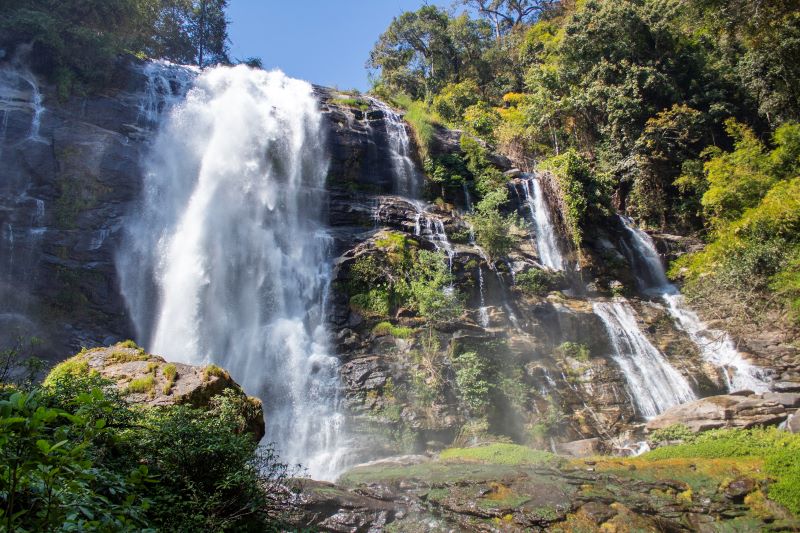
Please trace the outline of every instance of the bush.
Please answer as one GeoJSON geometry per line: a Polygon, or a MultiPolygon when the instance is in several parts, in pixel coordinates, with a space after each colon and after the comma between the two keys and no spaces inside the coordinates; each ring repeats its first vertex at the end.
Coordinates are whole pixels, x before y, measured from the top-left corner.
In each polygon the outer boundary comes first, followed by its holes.
{"type": "Polygon", "coordinates": [[[351,307],[367,316],[382,317],[388,316],[390,312],[389,296],[388,292],[382,289],[373,289],[366,293],[357,294],[352,296],[350,300],[351,307]]]}
{"type": "Polygon", "coordinates": [[[473,351],[461,353],[455,360],[454,364],[456,371],[456,381],[459,395],[470,410],[476,413],[480,413],[488,406],[491,384],[488,378],[488,366],[485,360],[473,351]]]}
{"type": "Polygon", "coordinates": [[[530,295],[543,296],[550,292],[553,283],[552,276],[548,273],[542,270],[536,268],[532,268],[526,271],[516,274],[516,285],[526,294],[530,295]]]}
{"type": "Polygon", "coordinates": [[[413,328],[395,326],[386,320],[375,325],[372,330],[373,335],[378,336],[390,335],[391,336],[404,339],[412,337],[414,332],[413,328]]]}
{"type": "Polygon", "coordinates": [[[280,486],[288,471],[270,448],[259,448],[246,430],[242,413],[250,400],[229,393],[214,398],[208,411],[182,406],[155,408],[130,408],[112,385],[96,376],[61,373],[40,390],[12,391],[0,388],[0,529],[10,531],[187,531],[198,529],[213,531],[262,531],[277,527],[280,513],[288,506],[288,495],[280,486]]]}
{"type": "Polygon", "coordinates": [[[560,354],[565,357],[570,357],[579,361],[585,362],[589,360],[590,354],[589,348],[584,344],[567,341],[558,346],[557,351],[560,354]]]}
{"type": "Polygon", "coordinates": [[[514,230],[518,225],[518,220],[516,214],[506,215],[501,214],[500,207],[508,201],[508,190],[504,187],[488,193],[475,207],[475,212],[467,218],[473,227],[477,244],[481,246],[491,258],[504,257],[515,243],[514,230]]]}

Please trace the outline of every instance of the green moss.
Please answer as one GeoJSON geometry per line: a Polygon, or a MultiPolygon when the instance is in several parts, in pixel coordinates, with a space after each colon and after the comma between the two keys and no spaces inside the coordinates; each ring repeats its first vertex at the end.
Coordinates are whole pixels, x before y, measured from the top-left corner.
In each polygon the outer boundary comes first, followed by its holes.
{"type": "Polygon", "coordinates": [[[549,452],[538,450],[515,444],[496,443],[490,445],[471,448],[453,448],[442,451],[439,458],[443,461],[473,461],[501,465],[532,465],[553,462],[557,460],[556,456],[549,452]]]}
{"type": "Polygon", "coordinates": [[[106,359],[111,363],[123,363],[137,361],[147,361],[151,357],[143,351],[136,351],[136,352],[125,350],[114,350],[106,359]]]}
{"type": "Polygon", "coordinates": [[[148,375],[132,380],[125,389],[125,394],[138,393],[147,393],[153,391],[155,386],[155,377],[152,375],[148,375]]]}
{"type": "Polygon", "coordinates": [[[115,345],[121,347],[134,349],[139,350],[144,350],[134,341],[129,339],[118,343],[115,345]]]}
{"type": "Polygon", "coordinates": [[[390,335],[396,338],[401,338],[406,339],[412,337],[414,333],[414,328],[396,326],[387,321],[383,321],[373,326],[372,333],[377,336],[390,335]]]}
{"type": "Polygon", "coordinates": [[[83,352],[55,366],[49,373],[42,383],[46,386],[52,386],[65,378],[87,376],[90,372],[88,362],[86,361],[83,352]]]}

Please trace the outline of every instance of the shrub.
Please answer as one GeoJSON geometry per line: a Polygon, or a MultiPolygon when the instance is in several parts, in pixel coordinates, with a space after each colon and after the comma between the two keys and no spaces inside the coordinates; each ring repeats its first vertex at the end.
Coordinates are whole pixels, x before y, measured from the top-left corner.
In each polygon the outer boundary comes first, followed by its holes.
{"type": "Polygon", "coordinates": [[[500,207],[508,201],[508,191],[504,187],[486,194],[482,200],[476,205],[474,213],[467,218],[474,228],[476,242],[493,258],[498,258],[506,255],[515,242],[513,231],[518,226],[516,214],[504,215],[500,212],[500,207]]]}
{"type": "Polygon", "coordinates": [[[366,293],[357,294],[352,296],[350,300],[351,307],[367,316],[384,317],[388,316],[390,311],[389,299],[389,295],[387,291],[382,289],[373,289],[366,293]]]}
{"type": "Polygon", "coordinates": [[[473,351],[461,353],[455,360],[454,364],[456,371],[456,381],[459,395],[470,410],[477,413],[485,409],[489,401],[488,395],[492,385],[488,379],[488,366],[485,360],[473,351]]]}
{"type": "Polygon", "coordinates": [[[590,354],[588,346],[584,344],[567,341],[558,346],[557,350],[562,356],[574,358],[579,361],[585,362],[589,360],[590,354]]]}
{"type": "Polygon", "coordinates": [[[208,381],[212,377],[219,377],[225,379],[230,379],[228,372],[220,367],[214,364],[209,364],[204,367],[203,372],[203,380],[208,381]]]}
{"type": "Polygon", "coordinates": [[[401,338],[405,339],[413,336],[414,332],[413,328],[395,326],[386,320],[375,325],[372,330],[372,333],[377,336],[390,335],[397,338],[401,338]]]}
{"type": "Polygon", "coordinates": [[[525,294],[543,296],[550,292],[552,284],[552,279],[551,275],[544,271],[536,268],[532,268],[526,271],[516,274],[516,284],[525,294]]]}

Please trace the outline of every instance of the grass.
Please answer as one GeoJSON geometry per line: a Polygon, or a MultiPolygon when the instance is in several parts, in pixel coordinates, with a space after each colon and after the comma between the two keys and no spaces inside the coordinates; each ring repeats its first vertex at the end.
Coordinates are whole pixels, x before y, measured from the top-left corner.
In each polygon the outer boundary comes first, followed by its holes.
{"type": "Polygon", "coordinates": [[[126,394],[139,393],[148,393],[153,391],[155,386],[155,377],[152,375],[148,375],[143,377],[132,380],[125,389],[126,394]]]}
{"type": "Polygon", "coordinates": [[[407,327],[396,326],[387,321],[382,321],[375,325],[372,330],[373,335],[378,336],[390,335],[396,338],[406,339],[412,337],[415,329],[407,327]]]}
{"type": "Polygon", "coordinates": [[[369,103],[366,99],[351,97],[345,97],[341,98],[336,98],[331,100],[331,104],[355,108],[365,112],[369,109],[369,103]]]}
{"type": "Polygon", "coordinates": [[[497,443],[488,445],[471,448],[453,448],[442,451],[439,457],[441,461],[450,462],[466,461],[479,462],[500,465],[508,465],[512,466],[541,464],[556,461],[558,457],[549,452],[538,450],[515,444],[497,443]]]}
{"type": "Polygon", "coordinates": [[[177,369],[176,365],[170,363],[166,365],[162,368],[162,373],[167,380],[162,389],[163,394],[167,395],[170,394],[175,382],[177,378],[177,369]]]}
{"type": "Polygon", "coordinates": [[[229,379],[230,377],[227,371],[218,366],[214,364],[209,364],[204,367],[203,372],[203,381],[209,381],[211,377],[219,377],[225,379],[229,379]]]}
{"type": "MultiPolygon", "coordinates": [[[[706,459],[710,460],[733,459],[745,465],[748,461],[763,461],[763,472],[777,480],[769,486],[768,496],[795,514],[800,514],[800,455],[800,435],[790,433],[773,428],[763,429],[740,430],[734,429],[714,430],[691,437],[683,444],[658,448],[641,456],[642,461],[657,461],[683,459],[706,459]]],[[[699,465],[710,461],[702,461],[699,465]]]]}

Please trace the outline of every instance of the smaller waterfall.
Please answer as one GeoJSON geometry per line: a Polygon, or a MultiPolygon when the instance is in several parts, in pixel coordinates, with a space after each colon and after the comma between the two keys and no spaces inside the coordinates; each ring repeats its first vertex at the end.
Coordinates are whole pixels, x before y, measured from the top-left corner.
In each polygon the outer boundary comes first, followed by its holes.
{"type": "Polygon", "coordinates": [[[395,178],[395,194],[414,199],[419,196],[421,184],[421,177],[412,158],[412,149],[409,135],[403,118],[384,102],[368,97],[369,101],[383,113],[387,138],[392,160],[392,165],[395,178]]]}
{"type": "Polygon", "coordinates": [[[735,347],[733,340],[727,333],[709,328],[700,319],[697,314],[687,306],[683,297],[674,285],[669,282],[652,239],[647,233],[634,226],[628,218],[620,218],[630,237],[635,254],[629,249],[627,250],[633,262],[638,284],[643,292],[662,298],[666,304],[666,308],[680,329],[684,331],[698,348],[704,359],[722,370],[729,391],[748,390],[763,392],[770,390],[762,370],[745,360],[735,347]]]}
{"type": "Polygon", "coordinates": [[[565,270],[565,262],[559,246],[550,211],[544,196],[539,178],[535,176],[527,176],[522,181],[522,186],[534,228],[535,244],[541,262],[544,266],[553,270],[565,270]]]}
{"type": "Polygon", "coordinates": [[[172,108],[176,105],[182,103],[186,95],[200,71],[197,67],[174,64],[168,61],[159,60],[147,62],[141,70],[146,78],[144,94],[139,103],[139,120],[150,126],[157,124],[163,112],[172,108]]]}
{"type": "Polygon", "coordinates": [[[489,326],[489,318],[488,309],[485,302],[484,285],[483,271],[481,266],[479,266],[478,270],[479,292],[480,296],[479,319],[480,325],[485,328],[489,326]]]}
{"type": "Polygon", "coordinates": [[[609,336],[613,350],[612,356],[622,370],[640,414],[646,418],[652,418],[670,407],[696,399],[695,395],[687,381],[646,338],[637,324],[635,312],[625,300],[619,299],[611,302],[597,302],[593,304],[593,311],[601,319],[609,336]]]}

